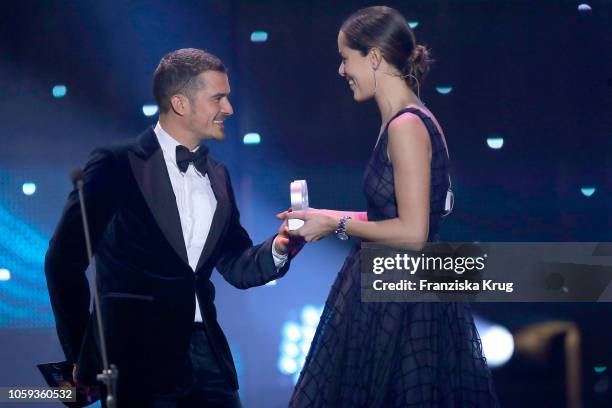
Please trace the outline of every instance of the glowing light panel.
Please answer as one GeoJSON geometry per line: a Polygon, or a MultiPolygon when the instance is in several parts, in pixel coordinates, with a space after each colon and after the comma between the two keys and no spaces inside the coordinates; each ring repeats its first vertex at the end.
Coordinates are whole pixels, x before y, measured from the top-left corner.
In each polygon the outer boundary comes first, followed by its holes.
{"type": "Polygon", "coordinates": [[[497,325],[492,325],[480,333],[482,342],[483,352],[490,367],[498,367],[504,364],[512,357],[514,350],[514,342],[512,334],[504,327],[497,325]]]}
{"type": "Polygon", "coordinates": [[[492,149],[500,149],[503,147],[504,143],[504,138],[502,137],[490,137],[488,138],[487,139],[487,145],[492,149]]]}
{"type": "Polygon", "coordinates": [[[6,281],[10,280],[11,276],[10,270],[3,268],[1,269],[0,270],[0,281],[6,281]]]}
{"type": "Polygon", "coordinates": [[[581,187],[581,192],[584,196],[589,197],[590,197],[596,192],[596,188],[591,186],[583,186],[585,187],[581,187]]]}
{"type": "Polygon", "coordinates": [[[146,104],[142,106],[142,111],[145,116],[149,117],[153,116],[158,113],[158,106],[154,104],[146,104]]]}
{"type": "Polygon", "coordinates": [[[24,194],[29,196],[34,194],[36,191],[36,184],[31,182],[27,182],[22,184],[22,190],[24,194]]]}
{"type": "Polygon", "coordinates": [[[253,33],[252,31],[250,38],[251,42],[257,43],[262,42],[266,42],[268,38],[268,33],[264,31],[254,31],[253,33]]]}
{"type": "Polygon", "coordinates": [[[255,145],[260,143],[261,142],[261,138],[259,134],[257,133],[247,133],[243,138],[243,143],[246,145],[255,145]]]}
{"type": "Polygon", "coordinates": [[[439,86],[441,87],[436,87],[436,91],[440,94],[444,95],[448,94],[452,91],[453,87],[451,86],[439,86]]]}
{"type": "Polygon", "coordinates": [[[316,328],[324,307],[316,307],[311,305],[307,305],[302,308],[301,315],[301,320],[299,323],[291,321],[286,322],[283,328],[283,338],[280,347],[280,354],[278,362],[278,368],[281,373],[287,375],[292,375],[293,382],[297,383],[299,377],[299,373],[305,364],[305,360],[316,332],[316,328]]]}
{"type": "Polygon", "coordinates": [[[54,98],[62,98],[66,96],[67,92],[67,87],[64,85],[55,85],[52,89],[52,94],[54,98]]]}

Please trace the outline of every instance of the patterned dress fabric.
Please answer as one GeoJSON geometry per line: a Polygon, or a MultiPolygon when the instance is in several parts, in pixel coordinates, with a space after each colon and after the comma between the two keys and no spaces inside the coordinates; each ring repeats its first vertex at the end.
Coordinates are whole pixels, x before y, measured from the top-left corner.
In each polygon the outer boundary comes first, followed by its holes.
{"type": "MultiPolygon", "coordinates": [[[[379,408],[408,407],[499,407],[493,388],[491,375],[482,352],[482,347],[468,303],[420,303],[414,302],[362,303],[360,288],[360,244],[355,244],[332,286],[313,341],[289,405],[292,408],[341,408],[356,407],[379,408]]],[[[367,199],[369,220],[382,220],[398,217],[394,187],[393,168],[387,156],[388,135],[386,126],[372,155],[364,176],[363,185],[367,199]]],[[[448,158],[441,135],[431,118],[417,108],[405,108],[393,117],[409,112],[419,116],[427,128],[432,145],[429,241],[436,241],[443,216],[446,194],[449,188],[448,158]]]]}

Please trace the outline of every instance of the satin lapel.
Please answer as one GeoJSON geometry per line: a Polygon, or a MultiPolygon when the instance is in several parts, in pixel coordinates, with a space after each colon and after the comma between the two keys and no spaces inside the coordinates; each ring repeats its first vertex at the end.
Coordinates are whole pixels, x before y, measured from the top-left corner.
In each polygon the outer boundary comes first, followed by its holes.
{"type": "Polygon", "coordinates": [[[212,219],[211,228],[196,267],[196,273],[205,264],[207,260],[212,254],[229,220],[231,213],[230,204],[227,189],[227,182],[225,173],[220,166],[213,164],[212,165],[210,159],[207,164],[207,171],[213,192],[217,201],[216,209],[212,219]]]}
{"type": "Polygon", "coordinates": [[[142,151],[130,152],[129,159],[132,170],[141,192],[158,225],[169,243],[181,258],[188,264],[188,258],[175,197],[161,149],[154,133],[151,129],[140,137],[142,151]]]}

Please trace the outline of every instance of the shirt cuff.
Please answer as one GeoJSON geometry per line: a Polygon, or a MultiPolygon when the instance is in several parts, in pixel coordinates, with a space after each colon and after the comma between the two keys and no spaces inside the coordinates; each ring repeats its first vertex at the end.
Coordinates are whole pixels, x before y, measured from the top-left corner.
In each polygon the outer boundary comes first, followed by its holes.
{"type": "Polygon", "coordinates": [[[272,254],[275,266],[277,270],[283,267],[286,263],[288,259],[288,255],[286,254],[279,254],[275,251],[274,244],[273,242],[271,247],[272,251],[272,254]]]}

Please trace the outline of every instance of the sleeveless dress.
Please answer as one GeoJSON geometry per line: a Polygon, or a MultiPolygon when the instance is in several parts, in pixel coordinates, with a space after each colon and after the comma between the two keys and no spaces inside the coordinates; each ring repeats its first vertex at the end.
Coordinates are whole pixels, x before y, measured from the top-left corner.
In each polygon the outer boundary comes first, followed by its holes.
{"type": "MultiPolygon", "coordinates": [[[[292,408],[335,408],[356,407],[379,408],[406,407],[497,407],[498,403],[493,388],[490,372],[483,357],[481,342],[475,327],[469,305],[464,303],[412,303],[408,302],[362,303],[360,288],[360,244],[353,247],[332,287],[304,365],[289,405],[292,408]]],[[[372,221],[394,218],[398,215],[394,189],[393,168],[387,156],[388,135],[387,124],[366,168],[363,183],[368,205],[368,219],[372,221]]],[[[432,145],[429,241],[437,241],[439,227],[444,215],[445,198],[449,187],[448,159],[441,135],[431,118],[418,109],[406,108],[397,113],[391,120],[408,111],[420,117],[428,131],[432,145]]]]}

